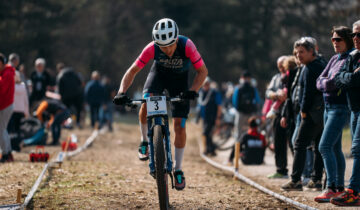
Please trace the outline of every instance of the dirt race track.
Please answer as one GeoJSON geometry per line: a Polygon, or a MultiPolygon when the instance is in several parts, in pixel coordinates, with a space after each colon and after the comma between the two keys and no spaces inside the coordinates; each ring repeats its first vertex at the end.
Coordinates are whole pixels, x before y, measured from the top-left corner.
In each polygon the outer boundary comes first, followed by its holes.
{"type": "MultiPolygon", "coordinates": [[[[28,208],[41,209],[158,209],[157,191],[155,181],[148,173],[147,163],[137,160],[137,147],[140,134],[137,125],[116,124],[114,133],[106,133],[99,136],[91,147],[77,156],[65,162],[61,169],[53,169],[43,181],[28,208]]],[[[233,180],[231,174],[224,173],[210,166],[200,158],[196,139],[200,137],[199,128],[191,124],[188,128],[188,140],[184,163],[184,170],[188,187],[183,191],[170,190],[170,201],[173,209],[220,209],[265,208],[281,209],[291,207],[243,183],[233,180]]],[[[43,163],[28,163],[28,154],[33,148],[27,147],[20,153],[14,154],[16,162],[0,165],[0,204],[9,204],[15,202],[17,189],[22,188],[24,199],[43,167],[43,163]]],[[[91,133],[90,129],[64,131],[63,137],[72,132],[77,134],[81,144],[91,133]]],[[[53,154],[61,149],[57,147],[47,147],[46,150],[53,154]]]]}
{"type": "MultiPolygon", "coordinates": [[[[148,173],[147,162],[140,162],[137,157],[137,148],[140,136],[138,125],[115,124],[114,132],[110,133],[106,132],[100,135],[91,147],[72,159],[65,161],[61,169],[52,169],[43,181],[29,206],[29,209],[152,209],[158,209],[157,191],[155,181],[148,173]]],[[[170,190],[170,202],[173,209],[293,209],[293,207],[259,191],[244,183],[233,180],[232,175],[223,172],[209,165],[200,158],[197,140],[201,137],[200,126],[189,123],[187,127],[188,133],[188,139],[183,167],[186,177],[187,185],[185,191],[170,190]]],[[[17,189],[21,188],[23,192],[23,200],[43,168],[44,163],[29,163],[28,154],[34,147],[25,147],[22,152],[14,155],[16,162],[0,165],[0,205],[15,203],[17,189]]],[[[91,129],[86,128],[81,130],[64,131],[63,137],[73,133],[77,134],[81,145],[91,133],[91,129]]],[[[291,195],[297,200],[313,206],[314,202],[303,198],[302,194],[291,195]]],[[[53,154],[60,151],[60,147],[47,147],[46,150],[53,154]]],[[[265,176],[264,171],[257,175],[248,174],[254,178],[265,176]]],[[[258,179],[259,182],[267,182],[262,179],[258,179]]]]}

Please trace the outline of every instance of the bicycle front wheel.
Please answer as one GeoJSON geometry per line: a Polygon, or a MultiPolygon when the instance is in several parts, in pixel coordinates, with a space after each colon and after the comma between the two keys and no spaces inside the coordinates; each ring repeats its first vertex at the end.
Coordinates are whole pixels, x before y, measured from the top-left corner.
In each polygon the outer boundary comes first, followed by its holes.
{"type": "Polygon", "coordinates": [[[169,203],[168,184],[168,177],[165,171],[165,164],[166,160],[165,155],[165,149],[163,141],[164,137],[163,131],[161,126],[159,125],[155,125],[154,128],[154,138],[153,136],[154,146],[155,163],[156,173],[156,180],[157,184],[159,201],[160,209],[164,210],[169,208],[169,203]]]}

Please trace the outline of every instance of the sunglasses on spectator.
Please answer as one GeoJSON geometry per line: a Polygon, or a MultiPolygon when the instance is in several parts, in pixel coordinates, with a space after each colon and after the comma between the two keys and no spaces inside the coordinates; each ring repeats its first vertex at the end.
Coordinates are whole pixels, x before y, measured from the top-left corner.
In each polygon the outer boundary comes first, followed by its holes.
{"type": "Polygon", "coordinates": [[[343,38],[338,37],[335,37],[331,38],[331,41],[334,42],[339,42],[343,41],[343,38]]]}
{"type": "Polygon", "coordinates": [[[351,37],[354,38],[356,36],[358,38],[360,38],[360,33],[351,33],[351,37]]]}

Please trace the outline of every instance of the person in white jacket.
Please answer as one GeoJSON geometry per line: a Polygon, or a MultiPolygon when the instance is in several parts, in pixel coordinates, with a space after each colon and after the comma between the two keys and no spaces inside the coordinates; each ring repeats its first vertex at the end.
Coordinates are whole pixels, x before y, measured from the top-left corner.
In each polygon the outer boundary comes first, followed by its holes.
{"type": "Polygon", "coordinates": [[[21,121],[24,117],[28,118],[30,116],[29,113],[29,102],[25,84],[21,81],[20,74],[17,70],[16,72],[15,77],[15,88],[14,101],[13,106],[14,104],[14,109],[10,120],[8,126],[8,131],[11,135],[12,136],[12,140],[11,144],[13,150],[20,151],[19,143],[21,142],[20,133],[20,127],[21,121]]]}

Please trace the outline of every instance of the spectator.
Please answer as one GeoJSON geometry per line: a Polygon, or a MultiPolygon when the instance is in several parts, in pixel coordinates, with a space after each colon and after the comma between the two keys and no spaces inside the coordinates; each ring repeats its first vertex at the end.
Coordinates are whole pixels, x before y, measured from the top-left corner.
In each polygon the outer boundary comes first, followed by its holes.
{"type": "Polygon", "coordinates": [[[111,133],[113,129],[112,125],[113,119],[113,115],[114,105],[112,101],[115,96],[117,92],[116,88],[115,87],[111,85],[110,78],[106,76],[104,76],[102,80],[102,86],[103,84],[105,94],[104,99],[104,103],[100,111],[100,128],[101,128],[106,124],[108,125],[108,129],[111,133]]]}
{"type": "Polygon", "coordinates": [[[22,82],[24,82],[26,88],[28,99],[30,96],[30,94],[31,90],[28,83],[31,83],[31,80],[28,80],[26,76],[25,66],[24,64],[20,64],[19,67],[20,77],[22,82]]]}
{"type": "Polygon", "coordinates": [[[29,90],[26,83],[27,82],[26,79],[24,71],[24,65],[19,65],[20,63],[20,59],[19,55],[15,53],[11,53],[9,56],[9,59],[8,64],[10,65],[16,70],[20,73],[20,78],[21,82],[23,82],[25,86],[26,90],[27,97],[29,97],[29,90]]]}
{"type": "MultiPolygon", "coordinates": [[[[302,75],[302,68],[301,64],[298,59],[294,56],[292,61],[292,57],[290,57],[285,62],[284,67],[289,68],[286,66],[292,66],[296,65],[293,70],[290,70],[289,79],[287,87],[289,91],[288,92],[287,98],[284,104],[284,107],[282,111],[282,117],[280,123],[281,127],[286,128],[288,134],[291,140],[289,143],[292,152],[294,155],[294,146],[295,140],[297,136],[301,121],[300,111],[299,94],[300,86],[299,82],[302,75]]],[[[305,186],[310,180],[312,170],[313,166],[313,160],[314,158],[312,146],[308,146],[306,153],[306,162],[305,167],[302,174],[302,181],[305,186]]],[[[314,38],[310,37],[306,37],[311,41],[316,42],[314,38]]],[[[294,50],[293,54],[296,55],[296,50],[294,50]]]]}
{"type": "Polygon", "coordinates": [[[354,158],[353,165],[352,173],[348,187],[340,196],[332,198],[330,202],[336,205],[345,206],[360,206],[360,199],[358,195],[360,191],[360,70],[360,19],[353,24],[352,37],[354,45],[356,49],[351,52],[345,64],[338,74],[335,77],[336,82],[336,86],[342,90],[342,91],[346,90],[346,94],[348,105],[351,111],[351,125],[352,141],[351,152],[354,158]]]}
{"type": "Polygon", "coordinates": [[[99,121],[99,109],[101,105],[102,105],[104,101],[105,95],[104,89],[99,80],[100,80],[100,75],[98,71],[93,71],[91,75],[91,80],[86,84],[85,89],[85,97],[86,101],[90,107],[91,119],[91,125],[94,129],[95,123],[99,121]]]}
{"type": "Polygon", "coordinates": [[[341,194],[344,190],[345,160],[341,145],[342,131],[345,125],[347,124],[349,116],[349,111],[347,105],[345,91],[340,91],[336,87],[334,77],[339,71],[344,64],[349,54],[353,49],[353,43],[351,37],[351,29],[344,26],[334,27],[332,31],[332,36],[331,40],[336,54],[330,60],[328,64],[317,80],[317,89],[323,92],[324,102],[325,102],[324,123],[324,128],[321,139],[320,138],[319,150],[322,155],[327,176],[326,190],[319,196],[315,197],[315,201],[320,202],[329,202],[331,198],[341,194]]]}
{"type": "Polygon", "coordinates": [[[246,71],[241,77],[239,85],[235,87],[234,92],[232,97],[232,101],[233,105],[236,110],[235,121],[235,140],[239,141],[242,134],[246,132],[247,122],[251,115],[257,112],[257,90],[250,84],[251,78],[251,74],[246,71]]]}
{"type": "Polygon", "coordinates": [[[208,76],[204,83],[202,88],[200,89],[199,94],[198,103],[200,107],[200,116],[203,120],[203,137],[206,141],[206,148],[204,154],[214,156],[216,155],[215,151],[216,147],[213,142],[212,136],[215,125],[219,125],[221,117],[221,110],[222,112],[221,106],[222,100],[221,93],[216,89],[211,86],[212,81],[208,76]]]}
{"type": "MultiPolygon", "coordinates": [[[[286,133],[286,129],[280,126],[281,114],[278,112],[273,122],[274,147],[275,155],[276,172],[267,176],[269,178],[288,178],[287,159],[287,149],[288,141],[286,133]]],[[[273,100],[279,100],[284,101],[287,95],[285,93],[282,89],[281,74],[285,73],[286,69],[285,69],[283,64],[287,57],[288,56],[282,56],[277,59],[277,65],[279,73],[275,74],[272,79],[266,91],[266,98],[273,100]]]]}
{"type": "Polygon", "coordinates": [[[51,83],[51,78],[49,74],[45,69],[45,65],[46,65],[45,59],[41,58],[39,58],[35,60],[35,71],[31,73],[30,77],[32,82],[32,91],[30,97],[30,107],[33,107],[35,103],[41,100],[45,97],[45,93],[47,89],[47,88],[51,83]]]}
{"type": "Polygon", "coordinates": [[[15,53],[11,53],[9,56],[9,59],[8,64],[10,65],[15,69],[17,69],[20,63],[20,59],[19,55],[15,53]]]}
{"type": "Polygon", "coordinates": [[[36,115],[39,120],[44,124],[46,120],[48,120],[43,117],[43,115],[51,117],[49,118],[51,119],[47,122],[46,126],[51,128],[53,141],[52,141],[51,145],[59,145],[59,140],[61,136],[61,125],[64,121],[70,117],[70,113],[67,109],[65,105],[60,102],[59,100],[51,99],[46,99],[42,101],[41,102],[36,111],[36,115]]]}
{"type": "Polygon", "coordinates": [[[13,109],[14,96],[15,86],[15,79],[14,81],[15,69],[10,65],[6,65],[6,57],[0,53],[0,111],[0,147],[2,151],[2,156],[0,160],[0,163],[13,161],[13,157],[11,152],[11,148],[10,137],[7,131],[7,125],[10,119],[13,109]]]}
{"type": "Polygon", "coordinates": [[[323,170],[323,163],[320,152],[318,151],[318,147],[323,127],[322,121],[323,117],[323,99],[321,93],[316,88],[316,80],[326,66],[325,62],[317,56],[314,44],[303,38],[298,40],[294,44],[294,48],[296,51],[296,55],[300,62],[304,65],[302,75],[300,79],[300,93],[299,91],[301,121],[297,136],[295,140],[294,153],[293,168],[290,181],[282,186],[281,188],[288,191],[297,190],[302,190],[303,185],[302,184],[301,177],[306,161],[306,149],[314,140],[315,144],[315,157],[312,175],[310,180],[306,187],[309,189],[321,190],[322,186],[321,182],[323,170]]]}
{"type": "Polygon", "coordinates": [[[13,134],[13,138],[11,140],[11,145],[13,150],[20,151],[19,143],[21,142],[20,133],[20,127],[21,121],[25,116],[26,118],[30,116],[29,111],[29,105],[25,84],[21,81],[20,74],[17,70],[16,72],[15,77],[15,90],[14,101],[13,105],[14,105],[13,113],[10,119],[8,126],[8,133],[13,134]]]}
{"type": "Polygon", "coordinates": [[[61,96],[61,98],[62,102],[66,105],[69,110],[75,110],[76,118],[76,122],[78,127],[81,128],[80,123],[81,114],[83,106],[84,100],[84,96],[83,83],[81,78],[79,74],[76,72],[70,67],[65,67],[65,65],[61,63],[57,64],[57,68],[59,72],[56,79],[58,88],[58,91],[61,96]]]}
{"type": "MultiPolygon", "coordinates": [[[[260,123],[260,120],[253,116],[249,118],[248,122],[249,128],[248,127],[248,132],[244,134],[241,138],[240,145],[240,156],[242,161],[244,165],[253,164],[262,164],[263,162],[265,151],[267,144],[265,137],[261,134],[259,133],[257,129],[260,123]]],[[[232,163],[234,158],[235,149],[235,145],[232,149],[232,150],[231,154],[229,158],[229,162],[232,163]]]]}
{"type": "MultiPolygon", "coordinates": [[[[284,59],[283,66],[285,70],[286,71],[281,72],[281,84],[282,88],[278,90],[279,92],[282,91],[287,97],[288,95],[288,84],[290,83],[289,79],[290,73],[289,64],[289,60],[291,57],[292,56],[288,56],[284,59]],[[288,64],[288,66],[284,65],[287,64],[288,64]]],[[[279,108],[283,106],[284,100],[287,98],[282,98],[282,97],[277,99],[272,103],[270,111],[266,114],[266,118],[268,118],[272,119],[276,117],[276,113],[278,113],[280,112],[279,108]]],[[[291,63],[295,63],[294,61],[291,63]]]]}

